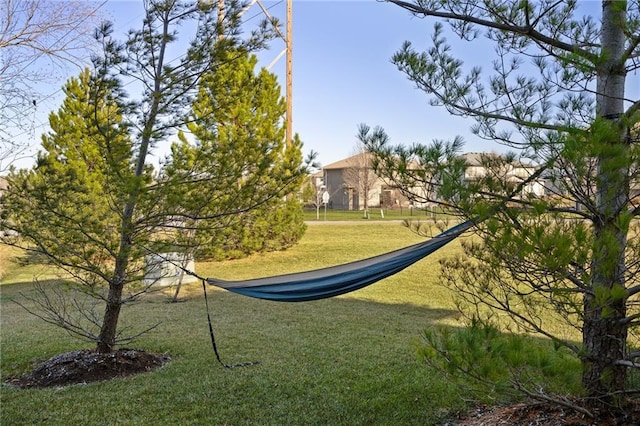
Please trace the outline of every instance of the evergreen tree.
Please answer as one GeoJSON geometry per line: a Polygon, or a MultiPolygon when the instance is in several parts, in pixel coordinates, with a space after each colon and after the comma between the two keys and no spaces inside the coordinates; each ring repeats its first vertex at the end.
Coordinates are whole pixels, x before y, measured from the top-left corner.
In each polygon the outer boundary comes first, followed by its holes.
{"type": "Polygon", "coordinates": [[[195,205],[202,209],[202,215],[211,219],[198,221],[185,229],[195,226],[194,238],[187,243],[192,249],[197,247],[197,255],[218,258],[240,257],[255,252],[286,248],[297,242],[304,232],[304,226],[301,206],[296,197],[286,196],[299,191],[302,175],[297,172],[302,163],[301,143],[297,135],[290,146],[286,146],[282,118],[285,112],[285,104],[275,77],[265,69],[256,74],[254,70],[257,63],[256,57],[239,51],[229,51],[226,62],[204,78],[193,107],[193,115],[188,126],[189,138],[185,132],[179,135],[180,142],[173,146],[171,159],[166,168],[167,181],[183,181],[186,173],[193,181],[192,189],[179,195],[187,195],[177,204],[183,204],[188,211],[195,205]],[[207,203],[207,199],[215,200],[220,199],[231,200],[226,203],[207,203]],[[207,184],[200,182],[200,176],[207,176],[207,184]]]}
{"type": "MultiPolygon", "coordinates": [[[[85,70],[79,77],[70,79],[63,89],[66,96],[60,109],[48,117],[52,131],[42,137],[42,148],[34,168],[13,173],[9,178],[10,186],[3,198],[3,217],[5,227],[16,231],[18,236],[7,237],[6,242],[18,244],[26,243],[28,249],[41,253],[55,265],[67,273],[67,277],[81,284],[84,291],[99,299],[106,300],[105,292],[112,272],[114,255],[118,250],[120,242],[116,229],[120,219],[117,208],[124,198],[133,173],[130,160],[133,147],[127,126],[123,124],[122,113],[117,104],[105,93],[99,93],[89,70],[85,70]]],[[[100,326],[95,312],[84,311],[72,316],[71,311],[53,303],[54,298],[48,294],[45,287],[39,286],[39,297],[32,299],[40,309],[36,314],[44,319],[97,342],[100,326]],[[83,317],[92,320],[87,323],[79,319],[83,317]]],[[[131,280],[141,279],[140,269],[129,271],[131,280]]],[[[68,300],[69,307],[75,301],[68,300]]]]}
{"type": "Polygon", "coordinates": [[[360,128],[369,148],[377,155],[376,170],[415,201],[441,203],[478,222],[476,228],[483,242],[465,244],[466,257],[444,263],[445,274],[457,293],[476,308],[470,311],[475,316],[488,312],[482,306],[508,314],[512,324],[527,332],[540,333],[573,352],[582,361],[585,393],[606,408],[619,403],[628,387],[628,371],[639,366],[640,353],[630,347],[629,334],[638,328],[638,295],[640,291],[640,242],[637,231],[639,166],[638,122],[640,118],[640,102],[624,96],[628,73],[638,69],[640,14],[637,1],[603,1],[599,23],[591,16],[579,16],[578,2],[530,1],[443,2],[387,0],[419,16],[447,20],[453,33],[469,41],[483,34],[495,47],[496,57],[491,75],[454,57],[441,23],[436,21],[430,49],[420,53],[408,41],[392,60],[411,81],[432,97],[432,104],[446,107],[450,113],[475,119],[474,132],[481,137],[502,143],[518,152],[502,156],[486,155],[480,160],[484,173],[472,179],[464,175],[468,164],[460,155],[462,141],[458,138],[450,142],[436,141],[431,146],[391,147],[383,129],[360,128]],[[545,320],[555,315],[582,333],[582,344],[576,344],[559,333],[545,320]],[[526,189],[531,185],[545,186],[545,197],[526,189]],[[533,162],[537,167],[524,167],[533,162]]]}

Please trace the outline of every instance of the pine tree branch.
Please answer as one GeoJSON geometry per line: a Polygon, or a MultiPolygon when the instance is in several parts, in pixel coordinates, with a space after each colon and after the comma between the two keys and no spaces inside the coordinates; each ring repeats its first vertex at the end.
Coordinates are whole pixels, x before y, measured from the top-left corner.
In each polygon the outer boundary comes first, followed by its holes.
{"type": "Polygon", "coordinates": [[[513,384],[516,389],[522,392],[526,395],[536,400],[550,403],[565,407],[576,411],[581,413],[590,418],[595,418],[595,416],[592,412],[581,406],[575,404],[563,398],[558,398],[552,397],[546,394],[541,390],[535,392],[528,389],[523,385],[519,382],[514,380],[513,384]]]}
{"type": "Polygon", "coordinates": [[[524,26],[510,25],[465,14],[463,15],[452,12],[439,11],[434,9],[429,9],[410,2],[399,0],[385,0],[409,11],[414,14],[419,15],[430,16],[476,24],[486,28],[490,28],[510,33],[529,38],[538,42],[541,48],[545,46],[550,46],[572,54],[577,54],[585,58],[594,63],[598,60],[597,56],[575,44],[566,43],[548,36],[538,31],[532,26],[524,26]]]}

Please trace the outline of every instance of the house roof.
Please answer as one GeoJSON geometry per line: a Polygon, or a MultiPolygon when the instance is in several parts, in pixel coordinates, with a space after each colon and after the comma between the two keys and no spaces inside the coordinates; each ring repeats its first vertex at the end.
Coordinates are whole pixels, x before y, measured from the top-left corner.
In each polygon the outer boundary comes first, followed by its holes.
{"type": "Polygon", "coordinates": [[[362,164],[363,156],[368,156],[366,157],[372,158],[372,154],[368,153],[359,153],[354,155],[330,164],[323,167],[324,170],[334,170],[345,169],[353,167],[357,164],[362,164]]]}
{"type": "MultiPolygon", "coordinates": [[[[492,152],[488,153],[484,152],[471,152],[460,155],[460,157],[466,160],[466,163],[470,166],[485,166],[487,159],[498,158],[502,156],[498,153],[492,152]]],[[[524,162],[524,161],[515,159],[509,163],[513,166],[518,167],[530,168],[531,167],[537,167],[533,164],[524,162]]]]}
{"type": "Polygon", "coordinates": [[[481,166],[485,163],[487,159],[492,158],[496,158],[500,155],[496,153],[476,152],[470,152],[461,155],[460,157],[464,159],[469,166],[481,166]]]}
{"type": "MultiPolygon", "coordinates": [[[[336,170],[347,169],[363,163],[362,156],[367,156],[371,158],[374,155],[370,153],[359,153],[354,155],[327,165],[322,167],[323,170],[336,170]]],[[[466,160],[466,161],[469,166],[481,166],[485,165],[487,159],[501,156],[500,154],[493,152],[468,152],[470,153],[465,153],[459,156],[466,160]]],[[[535,167],[535,164],[526,163],[520,160],[517,160],[511,163],[513,166],[522,167],[535,167]]],[[[410,164],[419,169],[419,163],[415,160],[410,164]]]]}

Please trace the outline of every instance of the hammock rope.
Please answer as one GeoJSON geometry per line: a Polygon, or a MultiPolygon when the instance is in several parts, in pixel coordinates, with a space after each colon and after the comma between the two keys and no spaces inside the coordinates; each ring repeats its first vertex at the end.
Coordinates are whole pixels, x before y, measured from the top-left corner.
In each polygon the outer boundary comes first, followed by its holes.
{"type": "Polygon", "coordinates": [[[241,367],[245,367],[259,364],[259,361],[243,362],[244,363],[227,364],[222,361],[218,350],[214,334],[210,313],[209,305],[206,288],[206,280],[202,278],[202,282],[208,323],[210,338],[212,345],[213,350],[217,360],[225,369],[231,369],[241,367]]]}
{"type": "Polygon", "coordinates": [[[151,253],[159,257],[164,261],[171,264],[186,274],[196,278],[202,282],[208,326],[212,348],[217,361],[226,369],[232,369],[240,367],[246,367],[256,365],[260,363],[259,361],[254,361],[230,364],[225,363],[221,358],[217,345],[212,322],[206,285],[207,287],[207,278],[201,276],[194,271],[184,267],[182,264],[176,262],[170,258],[161,254],[147,250],[151,253]]]}

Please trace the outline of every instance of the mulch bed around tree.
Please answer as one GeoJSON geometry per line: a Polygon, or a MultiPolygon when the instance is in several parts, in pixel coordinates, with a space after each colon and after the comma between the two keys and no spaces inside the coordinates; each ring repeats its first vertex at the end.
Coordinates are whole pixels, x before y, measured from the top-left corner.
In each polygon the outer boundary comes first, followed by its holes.
{"type": "Polygon", "coordinates": [[[94,350],[84,349],[57,355],[49,359],[35,369],[30,373],[20,377],[7,379],[6,383],[20,388],[45,387],[59,387],[74,384],[102,381],[152,371],[168,363],[171,359],[163,354],[155,354],[133,349],[121,349],[108,353],[98,353],[94,350]]]}
{"type": "MultiPolygon", "coordinates": [[[[445,424],[445,426],[524,426],[633,426],[640,425],[640,401],[635,401],[624,413],[600,415],[596,420],[574,410],[554,404],[544,403],[519,404],[503,407],[479,407],[465,414],[455,421],[445,424]]],[[[580,405],[578,400],[575,405],[580,405]]]]}

